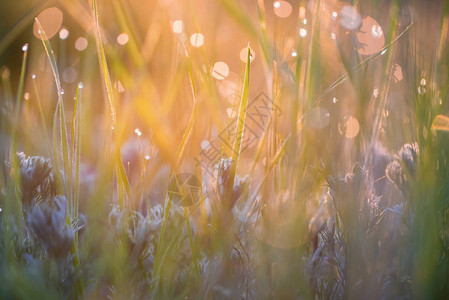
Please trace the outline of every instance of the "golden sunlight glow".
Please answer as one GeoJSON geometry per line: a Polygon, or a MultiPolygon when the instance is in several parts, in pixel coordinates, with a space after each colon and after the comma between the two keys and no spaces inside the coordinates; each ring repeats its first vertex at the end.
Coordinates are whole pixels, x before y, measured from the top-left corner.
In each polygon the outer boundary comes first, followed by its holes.
{"type": "MultiPolygon", "coordinates": [[[[63,18],[63,13],[58,8],[54,7],[50,7],[42,11],[37,17],[38,20],[47,38],[51,38],[52,37],[59,32],[59,30],[62,24],[63,18]]],[[[37,22],[34,22],[33,29],[33,34],[38,38],[40,38],[39,28],[38,27],[37,22]]]]}

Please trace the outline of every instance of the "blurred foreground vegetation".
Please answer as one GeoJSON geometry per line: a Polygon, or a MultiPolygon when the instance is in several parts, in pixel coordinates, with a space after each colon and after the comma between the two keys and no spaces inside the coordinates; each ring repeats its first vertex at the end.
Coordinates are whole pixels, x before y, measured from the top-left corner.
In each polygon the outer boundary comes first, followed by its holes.
{"type": "Polygon", "coordinates": [[[341,299],[443,299],[449,295],[449,32],[449,1],[389,0],[368,1],[302,0],[296,1],[182,0],[40,1],[0,2],[0,79],[0,299],[341,299]]]}

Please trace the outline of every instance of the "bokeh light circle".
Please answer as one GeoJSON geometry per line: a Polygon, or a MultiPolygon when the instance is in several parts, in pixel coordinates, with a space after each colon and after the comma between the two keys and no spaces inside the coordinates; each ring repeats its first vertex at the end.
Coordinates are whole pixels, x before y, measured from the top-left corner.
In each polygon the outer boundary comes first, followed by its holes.
{"type": "MultiPolygon", "coordinates": [[[[59,8],[55,7],[51,7],[44,10],[36,17],[40,24],[47,38],[49,39],[58,33],[62,25],[63,19],[63,14],[59,8]]],[[[39,27],[37,22],[35,20],[33,27],[33,33],[37,38],[41,38],[39,31],[39,27]]]]}

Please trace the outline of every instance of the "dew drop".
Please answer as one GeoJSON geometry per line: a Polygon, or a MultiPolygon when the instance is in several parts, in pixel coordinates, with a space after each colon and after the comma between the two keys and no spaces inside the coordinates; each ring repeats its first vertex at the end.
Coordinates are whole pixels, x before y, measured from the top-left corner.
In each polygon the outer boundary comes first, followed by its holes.
{"type": "MultiPolygon", "coordinates": [[[[242,48],[239,54],[240,60],[246,64],[248,51],[247,47],[243,47],[245,48],[242,48]]],[[[250,62],[252,62],[255,58],[256,57],[255,53],[253,49],[250,49],[250,62]]]]}
{"type": "Polygon", "coordinates": [[[59,38],[62,40],[68,39],[66,38],[69,36],[69,32],[66,28],[62,28],[59,33],[59,38]]]}
{"type": "Polygon", "coordinates": [[[376,99],[379,95],[379,90],[378,89],[374,89],[373,94],[373,95],[376,99]]]}
{"type": "Polygon", "coordinates": [[[149,160],[151,158],[150,155],[147,154],[144,156],[145,160],[149,160]]]}
{"type": "Polygon", "coordinates": [[[418,88],[418,92],[421,96],[422,95],[426,94],[426,90],[425,86],[419,86],[418,88]]]}
{"type": "Polygon", "coordinates": [[[36,79],[36,75],[34,74],[32,74],[32,79],[36,79]]]}
{"type": "Polygon", "coordinates": [[[377,25],[373,25],[371,29],[371,32],[374,37],[378,38],[382,36],[383,34],[382,28],[381,27],[377,25]]]}
{"type": "Polygon", "coordinates": [[[28,51],[29,45],[28,43],[24,44],[22,47],[22,51],[24,52],[28,51]]]}
{"type": "Polygon", "coordinates": [[[78,84],[79,89],[82,89],[83,88],[83,84],[84,83],[80,82],[78,84]]]}
{"type": "Polygon", "coordinates": [[[338,13],[335,11],[333,11],[332,14],[332,20],[336,20],[337,16],[338,18],[338,13]]]}
{"type": "Polygon", "coordinates": [[[338,101],[338,99],[334,97],[332,100],[332,101],[335,105],[338,101]]]}
{"type": "Polygon", "coordinates": [[[294,49],[291,54],[292,57],[297,57],[297,53],[294,49]]]}

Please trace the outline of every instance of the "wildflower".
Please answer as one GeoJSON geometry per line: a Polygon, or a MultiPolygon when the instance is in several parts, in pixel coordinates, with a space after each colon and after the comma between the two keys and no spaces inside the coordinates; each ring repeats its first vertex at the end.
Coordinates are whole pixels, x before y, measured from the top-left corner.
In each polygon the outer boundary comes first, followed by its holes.
{"type": "Polygon", "coordinates": [[[395,157],[395,160],[389,164],[386,169],[386,175],[389,180],[400,190],[403,195],[408,195],[410,187],[409,184],[409,176],[413,177],[416,172],[416,164],[418,157],[419,153],[419,149],[416,142],[411,144],[406,144],[403,146],[395,157]]]}
{"type": "Polygon", "coordinates": [[[17,154],[20,162],[20,170],[19,168],[22,188],[22,200],[25,206],[29,207],[33,205],[37,198],[43,199],[50,198],[50,199],[56,196],[56,182],[54,176],[52,167],[49,159],[39,156],[26,157],[26,155],[22,152],[17,154]]]}
{"type": "Polygon", "coordinates": [[[232,159],[228,158],[224,158],[220,160],[218,168],[218,178],[217,187],[219,198],[222,204],[226,209],[231,210],[239,198],[248,191],[250,183],[250,177],[248,176],[242,177],[236,176],[234,184],[232,188],[232,192],[228,198],[228,200],[226,193],[228,188],[231,183],[229,182],[231,169],[233,163],[232,159]]]}
{"type": "Polygon", "coordinates": [[[59,195],[54,197],[51,201],[43,202],[38,203],[33,207],[28,215],[28,223],[32,231],[42,244],[47,251],[51,256],[60,257],[66,254],[71,249],[75,232],[71,226],[67,222],[67,208],[68,204],[65,196],[59,195]]]}

